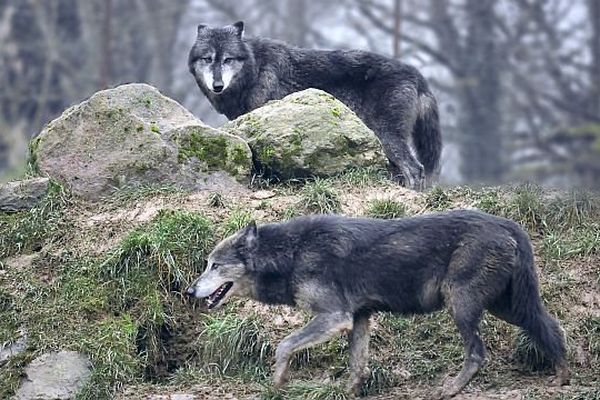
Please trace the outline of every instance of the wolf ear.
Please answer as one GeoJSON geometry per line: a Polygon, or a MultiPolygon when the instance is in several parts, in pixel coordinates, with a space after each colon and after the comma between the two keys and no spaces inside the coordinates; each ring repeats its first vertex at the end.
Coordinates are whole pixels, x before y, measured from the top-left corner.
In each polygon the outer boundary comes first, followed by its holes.
{"type": "Polygon", "coordinates": [[[239,22],[235,22],[232,26],[234,29],[236,33],[236,34],[239,38],[243,38],[244,32],[244,22],[242,21],[237,21],[239,22]]]}
{"type": "Polygon", "coordinates": [[[203,31],[207,29],[209,27],[205,24],[199,24],[197,28],[197,34],[200,35],[203,31]]]}
{"type": "Polygon", "coordinates": [[[258,243],[258,234],[256,222],[253,219],[247,226],[244,230],[243,235],[245,243],[247,249],[252,249],[256,247],[258,243]]]}

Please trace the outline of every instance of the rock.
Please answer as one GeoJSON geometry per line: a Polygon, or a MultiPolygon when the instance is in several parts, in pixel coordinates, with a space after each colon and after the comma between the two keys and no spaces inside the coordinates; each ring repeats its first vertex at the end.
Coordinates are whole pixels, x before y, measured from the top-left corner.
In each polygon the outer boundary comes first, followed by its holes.
{"type": "Polygon", "coordinates": [[[84,356],[77,352],[71,351],[61,351],[59,352],[47,353],[33,360],[25,369],[26,376],[23,380],[20,388],[16,391],[15,399],[20,400],[42,400],[71,399],[75,398],[77,392],[84,386],[91,374],[91,365],[88,359],[84,356]]]}
{"type": "Polygon", "coordinates": [[[98,92],[89,99],[66,110],[60,117],[49,123],[30,145],[32,165],[40,174],[54,178],[68,185],[74,193],[90,200],[96,200],[109,195],[118,188],[145,185],[171,185],[189,189],[205,189],[224,190],[237,187],[248,181],[252,166],[251,152],[244,140],[205,125],[177,102],[161,94],[157,89],[145,84],[129,84],[98,92]]]}
{"type": "Polygon", "coordinates": [[[309,89],[289,95],[280,100],[272,101],[263,106],[228,123],[220,129],[246,138],[254,154],[257,163],[269,174],[284,179],[313,176],[326,177],[341,173],[351,167],[373,167],[386,169],[387,161],[380,143],[375,134],[347,107],[328,93],[315,89],[309,89]]]}
{"type": "Polygon", "coordinates": [[[151,395],[148,400],[199,400],[198,396],[192,395],[194,394],[176,393],[172,393],[174,394],[160,395],[151,395]]]}
{"type": "Polygon", "coordinates": [[[251,198],[254,199],[259,200],[263,200],[275,197],[276,195],[277,194],[273,191],[265,190],[259,190],[252,193],[251,198]]]}
{"type": "Polygon", "coordinates": [[[11,212],[23,210],[28,210],[34,207],[44,198],[48,191],[49,187],[49,178],[34,178],[25,180],[6,183],[7,184],[0,185],[0,211],[7,212],[11,212]]]}
{"type": "Polygon", "coordinates": [[[24,328],[19,329],[20,335],[15,341],[9,344],[0,344],[0,365],[4,364],[8,359],[17,355],[25,350],[27,344],[28,336],[27,330],[24,328]]]}

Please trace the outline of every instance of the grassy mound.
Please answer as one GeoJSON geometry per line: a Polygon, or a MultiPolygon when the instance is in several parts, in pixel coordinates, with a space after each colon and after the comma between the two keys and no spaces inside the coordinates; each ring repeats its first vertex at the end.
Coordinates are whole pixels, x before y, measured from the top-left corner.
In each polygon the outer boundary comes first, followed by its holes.
{"type": "MultiPolygon", "coordinates": [[[[317,211],[390,218],[461,207],[474,207],[516,220],[528,230],[535,244],[544,301],[566,330],[569,340],[569,357],[573,372],[573,385],[555,392],[545,387],[543,376],[550,372],[544,358],[517,329],[487,314],[480,325],[491,361],[466,389],[500,397],[511,389],[526,398],[596,399],[600,378],[600,200],[588,192],[550,193],[530,184],[511,188],[435,188],[423,195],[402,189],[372,171],[352,171],[338,178],[270,187],[276,196],[262,201],[253,198],[252,192],[226,195],[215,193],[188,194],[169,188],[149,188],[122,193],[109,202],[92,205],[71,197],[68,192],[55,184],[44,202],[29,212],[0,214],[0,343],[12,343],[25,328],[28,336],[27,350],[0,366],[0,398],[9,398],[18,387],[26,363],[49,349],[81,350],[91,358],[94,367],[92,381],[79,395],[78,399],[143,398],[147,393],[163,394],[181,390],[206,398],[219,398],[226,394],[267,399],[346,399],[343,389],[347,372],[347,341],[345,336],[297,355],[292,366],[292,384],[284,391],[274,391],[269,380],[273,351],[280,339],[306,322],[308,316],[285,307],[265,307],[249,301],[233,301],[221,312],[206,315],[204,305],[186,300],[182,291],[205,267],[205,258],[216,241],[246,225],[253,218],[262,223],[317,211]]],[[[369,397],[423,398],[447,373],[456,374],[462,361],[462,343],[446,311],[431,315],[407,317],[382,314],[373,319],[371,375],[362,392],[369,397]]]]}

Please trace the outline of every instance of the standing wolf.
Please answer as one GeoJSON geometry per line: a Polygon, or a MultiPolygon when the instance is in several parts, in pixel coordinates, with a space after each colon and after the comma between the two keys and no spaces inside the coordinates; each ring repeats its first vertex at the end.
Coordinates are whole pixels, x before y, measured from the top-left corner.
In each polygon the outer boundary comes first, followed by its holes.
{"type": "Polygon", "coordinates": [[[331,215],[296,218],[287,222],[257,226],[253,224],[220,242],[209,256],[207,269],[188,289],[188,295],[207,299],[209,308],[216,308],[231,296],[244,296],[269,304],[284,304],[301,307],[316,316],[303,328],[287,336],[277,347],[274,377],[276,387],[286,383],[289,362],[293,353],[326,341],[341,331],[350,331],[350,390],[358,393],[368,372],[369,315],[377,311],[389,311],[403,315],[433,312],[447,306],[464,342],[465,360],[461,372],[441,389],[440,397],[449,398],[460,392],[484,363],[485,347],[477,331],[484,308],[496,316],[523,329],[554,364],[557,374],[554,381],[557,385],[567,383],[569,375],[565,357],[565,344],[562,329],[545,308],[540,297],[531,244],[526,233],[514,222],[477,211],[453,211],[423,216],[393,220],[359,219],[331,215]]]}
{"type": "Polygon", "coordinates": [[[408,187],[419,189],[438,175],[441,144],[437,103],[424,78],[416,69],[393,59],[365,51],[329,51],[304,49],[290,46],[282,42],[261,38],[243,38],[243,21],[232,25],[220,28],[212,28],[202,24],[198,28],[197,39],[189,54],[188,66],[198,85],[217,111],[232,119],[260,107],[270,100],[282,98],[291,93],[309,88],[316,88],[329,92],[348,106],[375,132],[383,146],[395,177],[408,187]]]}

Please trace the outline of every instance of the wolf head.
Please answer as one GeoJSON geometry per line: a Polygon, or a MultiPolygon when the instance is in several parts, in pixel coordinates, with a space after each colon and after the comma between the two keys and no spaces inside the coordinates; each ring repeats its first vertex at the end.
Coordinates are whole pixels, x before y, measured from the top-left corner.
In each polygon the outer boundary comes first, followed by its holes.
{"type": "Polygon", "coordinates": [[[189,53],[188,66],[190,71],[195,78],[198,85],[206,93],[219,94],[227,90],[227,88],[236,82],[237,78],[245,63],[251,61],[251,53],[243,39],[244,23],[240,21],[230,25],[219,28],[212,28],[202,24],[198,26],[197,39],[189,53]]]}
{"type": "Polygon", "coordinates": [[[228,298],[232,296],[247,297],[251,295],[251,289],[252,281],[250,275],[251,271],[254,267],[252,263],[252,253],[257,246],[258,234],[256,223],[252,222],[245,228],[221,241],[209,255],[206,270],[192,284],[187,290],[187,296],[198,298],[206,298],[209,309],[217,308],[226,302],[228,298]]]}

